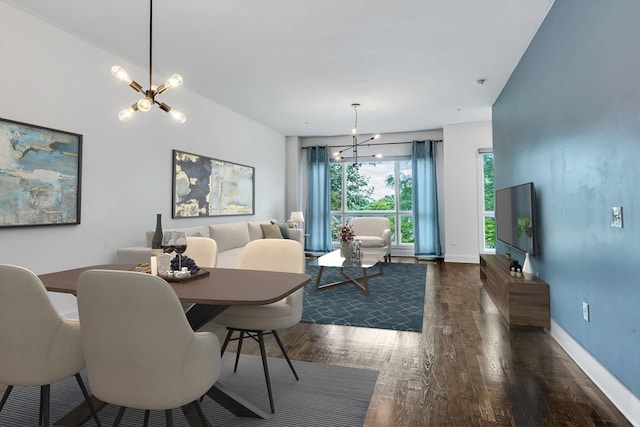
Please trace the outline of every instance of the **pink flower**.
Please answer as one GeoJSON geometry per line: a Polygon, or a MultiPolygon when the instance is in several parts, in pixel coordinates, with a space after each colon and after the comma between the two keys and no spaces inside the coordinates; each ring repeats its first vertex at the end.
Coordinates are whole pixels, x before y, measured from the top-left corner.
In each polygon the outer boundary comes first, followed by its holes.
{"type": "Polygon", "coordinates": [[[351,242],[353,241],[355,237],[355,233],[353,227],[349,224],[344,224],[342,225],[341,225],[338,231],[338,236],[341,242],[351,242]]]}

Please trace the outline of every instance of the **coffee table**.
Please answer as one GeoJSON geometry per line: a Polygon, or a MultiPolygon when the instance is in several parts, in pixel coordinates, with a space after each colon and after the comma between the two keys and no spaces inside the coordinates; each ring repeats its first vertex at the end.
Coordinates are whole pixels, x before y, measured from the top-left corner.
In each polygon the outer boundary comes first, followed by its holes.
{"type": "Polygon", "coordinates": [[[386,249],[380,248],[362,248],[362,255],[360,260],[345,259],[340,254],[339,249],[321,256],[309,263],[310,265],[319,267],[318,275],[315,282],[315,290],[318,291],[332,287],[338,286],[351,283],[357,287],[367,296],[369,292],[368,278],[383,275],[382,261],[386,253],[386,249]],[[340,268],[340,272],[346,279],[341,281],[324,284],[320,284],[323,272],[325,267],[332,268],[340,268]],[[362,276],[358,277],[353,277],[344,270],[348,268],[358,268],[362,270],[362,276]],[[367,274],[367,270],[377,265],[379,270],[372,274],[367,274]]]}

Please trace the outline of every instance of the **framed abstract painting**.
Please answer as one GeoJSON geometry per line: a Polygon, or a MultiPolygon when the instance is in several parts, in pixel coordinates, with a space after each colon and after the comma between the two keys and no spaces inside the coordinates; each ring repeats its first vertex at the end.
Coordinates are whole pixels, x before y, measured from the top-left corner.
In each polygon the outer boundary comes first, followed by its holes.
{"type": "Polygon", "coordinates": [[[0,227],[13,227],[80,224],[81,176],[82,150],[82,135],[64,131],[4,119],[0,119],[0,227]]]}
{"type": "Polygon", "coordinates": [[[172,218],[183,218],[243,215],[253,215],[255,210],[254,201],[254,168],[249,166],[234,163],[176,150],[173,150],[172,218]]]}

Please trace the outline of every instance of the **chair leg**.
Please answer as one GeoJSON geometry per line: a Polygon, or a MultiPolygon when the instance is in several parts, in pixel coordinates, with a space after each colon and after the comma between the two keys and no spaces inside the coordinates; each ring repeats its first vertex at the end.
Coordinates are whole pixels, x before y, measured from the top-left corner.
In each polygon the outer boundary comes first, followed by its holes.
{"type": "Polygon", "coordinates": [[[7,400],[14,386],[8,385],[3,395],[2,400],[0,400],[0,411],[1,411],[7,400]]]}
{"type": "Polygon", "coordinates": [[[272,330],[272,333],[278,344],[281,350],[281,351],[289,365],[290,368],[296,380],[299,380],[297,373],[294,368],[286,350],[276,330],[272,330]]]}
{"type": "Polygon", "coordinates": [[[228,329],[228,333],[227,334],[224,342],[221,349],[221,357],[223,356],[227,346],[232,336],[233,332],[233,330],[232,329],[228,329]]]}
{"type": "Polygon", "coordinates": [[[144,416],[143,427],[147,427],[148,425],[150,413],[150,410],[145,410],[144,416]]]}
{"type": "Polygon", "coordinates": [[[122,419],[126,409],[126,407],[122,406],[121,406],[119,410],[115,420],[114,421],[113,427],[118,427],[122,419]]]}
{"type": "Polygon", "coordinates": [[[263,366],[268,392],[271,410],[272,413],[275,413],[271,386],[267,362],[266,349],[265,349],[263,333],[262,331],[258,331],[258,340],[260,348],[263,366]]]}
{"type": "Polygon", "coordinates": [[[75,376],[87,403],[94,419],[95,419],[97,427],[101,427],[101,423],[100,422],[96,411],[91,401],[91,397],[90,397],[83,381],[79,373],[75,373],[77,374],[75,376]]]}
{"type": "Polygon", "coordinates": [[[41,425],[48,427],[49,425],[49,411],[50,385],[49,384],[41,386],[41,395],[40,408],[41,406],[40,417],[41,425]]]}
{"type": "Polygon", "coordinates": [[[173,420],[172,411],[171,409],[167,409],[166,411],[165,409],[166,427],[173,427],[173,420]]]}
{"type": "Polygon", "coordinates": [[[239,361],[239,357],[241,353],[242,345],[244,337],[244,331],[240,329],[240,335],[238,341],[238,346],[237,350],[235,363],[234,368],[234,372],[237,372],[238,363],[239,361]]]}

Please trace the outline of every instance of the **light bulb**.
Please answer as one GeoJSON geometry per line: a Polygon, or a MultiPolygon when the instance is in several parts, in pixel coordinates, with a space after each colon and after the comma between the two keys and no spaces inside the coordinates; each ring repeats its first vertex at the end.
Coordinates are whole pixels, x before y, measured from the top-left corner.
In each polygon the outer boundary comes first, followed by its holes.
{"type": "Polygon", "coordinates": [[[182,113],[174,109],[170,109],[169,113],[174,120],[179,124],[183,124],[186,120],[186,116],[182,113]]]}
{"type": "Polygon", "coordinates": [[[379,159],[383,157],[384,156],[380,153],[378,153],[374,155],[374,157],[379,159]]]}
{"type": "Polygon", "coordinates": [[[373,139],[379,139],[380,138],[380,134],[375,134],[377,135],[374,135],[373,139]]]}
{"type": "Polygon", "coordinates": [[[357,130],[358,129],[354,128],[352,130],[352,135],[356,135],[357,134],[357,130]]]}
{"type": "Polygon", "coordinates": [[[130,121],[133,116],[135,112],[135,111],[132,107],[128,107],[118,113],[118,117],[122,122],[126,122],[130,121]]]}
{"type": "Polygon", "coordinates": [[[112,75],[120,80],[130,84],[133,80],[125,70],[121,67],[117,65],[112,67],[111,71],[112,75]]]}
{"type": "Polygon", "coordinates": [[[146,112],[150,110],[153,104],[152,100],[150,98],[146,97],[141,99],[137,102],[137,106],[139,110],[146,112]]]}
{"type": "Polygon", "coordinates": [[[156,93],[160,94],[169,89],[172,88],[180,86],[183,84],[183,77],[178,74],[173,74],[169,79],[156,89],[156,93]]]}

